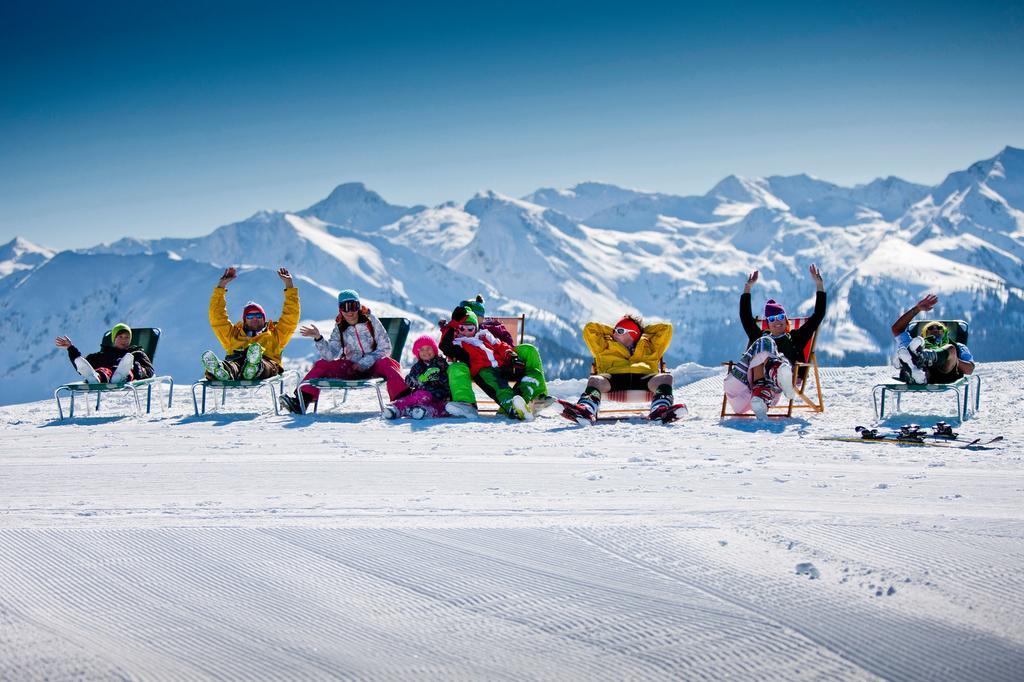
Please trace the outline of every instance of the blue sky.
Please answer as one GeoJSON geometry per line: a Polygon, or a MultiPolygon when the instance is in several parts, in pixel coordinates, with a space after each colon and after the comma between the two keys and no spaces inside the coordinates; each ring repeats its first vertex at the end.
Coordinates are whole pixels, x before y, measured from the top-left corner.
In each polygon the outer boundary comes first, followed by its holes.
{"type": "Polygon", "coordinates": [[[0,243],[16,235],[56,248],[82,247],[128,235],[143,237],[199,235],[262,209],[303,209],[343,181],[362,181],[395,204],[431,204],[468,198],[483,188],[518,196],[542,186],[568,186],[587,179],[680,194],[703,193],[728,173],[752,176],[805,172],[846,185],[890,174],[929,184],[1009,145],[1024,147],[1024,11],[1019,4],[924,3],[832,5],[721,2],[704,4],[548,3],[304,3],[301,9],[255,2],[179,3],[40,3],[6,3],[0,11],[0,243]]]}

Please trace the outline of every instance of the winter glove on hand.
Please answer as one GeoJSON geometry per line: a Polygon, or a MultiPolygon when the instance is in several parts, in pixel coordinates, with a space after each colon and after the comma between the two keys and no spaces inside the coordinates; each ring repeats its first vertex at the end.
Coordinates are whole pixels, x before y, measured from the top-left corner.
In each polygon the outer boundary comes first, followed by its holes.
{"type": "Polygon", "coordinates": [[[431,367],[422,373],[417,377],[417,381],[421,384],[426,384],[432,381],[437,381],[440,377],[440,369],[436,367],[431,367]]]}
{"type": "Polygon", "coordinates": [[[369,370],[375,363],[375,358],[365,355],[355,363],[359,370],[365,372],[369,370]]]}
{"type": "Polygon", "coordinates": [[[522,359],[515,353],[511,352],[507,356],[505,365],[508,376],[515,378],[520,378],[525,375],[526,366],[522,359]]]}

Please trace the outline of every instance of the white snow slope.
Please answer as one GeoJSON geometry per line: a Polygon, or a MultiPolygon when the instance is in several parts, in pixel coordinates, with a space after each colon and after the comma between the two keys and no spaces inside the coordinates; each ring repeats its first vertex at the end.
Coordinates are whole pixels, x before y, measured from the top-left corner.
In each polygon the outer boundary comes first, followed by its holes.
{"type": "MultiPolygon", "coordinates": [[[[717,369],[679,368],[679,392],[695,416],[670,426],[625,421],[582,429],[554,416],[521,425],[500,419],[382,422],[374,413],[372,392],[354,393],[342,412],[299,418],[245,412],[238,397],[223,410],[197,419],[182,389],[170,411],[142,419],[120,416],[115,401],[93,415],[57,424],[52,401],[0,408],[0,679],[376,679],[802,679],[1019,680],[1024,669],[1024,458],[1019,381],[1024,362],[982,364],[985,391],[981,414],[960,428],[965,435],[1006,435],[1007,444],[986,451],[820,441],[871,421],[870,386],[889,375],[884,368],[825,369],[827,413],[767,424],[718,419],[721,379],[717,369]]],[[[953,404],[949,396],[903,401],[908,413],[885,423],[934,422],[953,404]]],[[[579,381],[552,384],[558,396],[576,395],[579,381]]]]}

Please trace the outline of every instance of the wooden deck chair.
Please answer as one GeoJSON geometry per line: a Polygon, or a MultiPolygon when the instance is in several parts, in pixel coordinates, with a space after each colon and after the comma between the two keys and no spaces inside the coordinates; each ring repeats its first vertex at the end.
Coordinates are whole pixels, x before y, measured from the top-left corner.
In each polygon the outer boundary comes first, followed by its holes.
{"type": "MultiPolygon", "coordinates": [[[[168,408],[172,405],[174,380],[171,376],[155,376],[151,378],[131,381],[120,384],[90,384],[84,381],[65,384],[58,387],[53,393],[58,407],[59,419],[64,420],[64,414],[60,396],[63,391],[70,397],[69,417],[74,418],[76,394],[94,394],[96,398],[95,409],[99,410],[102,396],[106,394],[129,395],[132,399],[136,414],[142,414],[140,389],[145,389],[146,402],[145,413],[149,414],[151,410],[153,388],[156,387],[158,392],[158,402],[160,402],[159,392],[164,385],[168,385],[168,408]]],[[[132,343],[142,348],[150,359],[154,361],[161,332],[161,328],[132,328],[132,343]]],[[[101,347],[112,347],[112,341],[107,332],[101,341],[101,347]]]]}
{"type": "MultiPolygon", "coordinates": [[[[953,392],[956,400],[957,419],[961,422],[966,421],[973,412],[977,412],[980,407],[981,379],[975,373],[948,384],[935,384],[915,385],[896,381],[874,385],[872,395],[876,418],[884,419],[886,412],[886,398],[889,393],[896,395],[896,412],[900,411],[902,396],[907,393],[936,393],[953,392]],[[973,385],[973,407],[972,404],[972,383],[973,385]]],[[[969,324],[963,320],[936,320],[945,326],[952,342],[966,344],[969,334],[969,324]]],[[[931,320],[918,320],[908,326],[907,332],[913,337],[918,335],[923,326],[931,320]]]]}
{"type": "MultiPolygon", "coordinates": [[[[526,318],[525,313],[518,316],[509,317],[489,316],[484,316],[499,321],[509,333],[517,345],[524,343],[525,335],[525,320],[526,318]]],[[[477,404],[478,412],[485,413],[498,413],[498,404],[484,393],[474,382],[474,391],[477,396],[477,404]]]]}
{"type": "MultiPolygon", "coordinates": [[[[378,377],[373,378],[351,380],[327,378],[305,379],[298,384],[298,397],[304,414],[306,410],[304,394],[301,390],[301,386],[312,386],[322,391],[343,390],[341,404],[346,402],[349,390],[356,390],[366,388],[375,388],[380,409],[383,413],[385,403],[381,389],[386,383],[385,379],[378,377]]],[[[388,334],[392,347],[391,357],[400,363],[403,350],[412,324],[408,318],[384,317],[379,319],[388,334]]],[[[319,399],[314,405],[313,414],[318,414],[319,399]]]]}
{"type": "MultiPolygon", "coordinates": [[[[809,410],[820,413],[825,409],[815,348],[818,335],[816,331],[803,349],[804,361],[795,363],[793,370],[793,381],[799,401],[782,399],[779,404],[768,407],[768,416],[773,417],[792,417],[794,410],[809,410]],[[808,395],[808,387],[813,375],[813,394],[817,400],[808,395]]],[[[721,417],[754,417],[753,412],[739,413],[731,412],[727,397],[723,390],[721,417]]],[[[804,317],[790,318],[791,330],[799,329],[810,318],[804,317]]],[[[763,331],[768,329],[767,321],[757,316],[755,320],[763,331]]],[[[726,376],[731,371],[735,363],[730,361],[721,364],[726,367],[726,376]]]]}
{"type": "MultiPolygon", "coordinates": [[[[608,419],[616,419],[633,415],[646,417],[650,408],[650,404],[654,397],[653,393],[648,390],[632,389],[634,390],[619,390],[611,391],[602,397],[602,402],[615,403],[623,407],[601,407],[598,413],[599,420],[605,415],[614,415],[608,419]]],[[[659,373],[667,372],[666,364],[662,358],[659,362],[659,373]]],[[[592,361],[591,368],[591,374],[595,374],[597,370],[596,361],[592,361]]]]}

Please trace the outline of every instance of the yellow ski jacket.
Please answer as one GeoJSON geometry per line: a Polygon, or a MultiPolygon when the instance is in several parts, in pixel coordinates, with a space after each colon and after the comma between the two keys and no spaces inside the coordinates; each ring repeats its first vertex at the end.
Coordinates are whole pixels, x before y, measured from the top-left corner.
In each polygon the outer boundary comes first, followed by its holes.
{"type": "Polygon", "coordinates": [[[660,362],[670,343],[672,336],[672,325],[668,323],[656,323],[645,326],[641,337],[631,353],[627,347],[612,339],[613,327],[602,323],[590,322],[583,328],[583,337],[593,355],[596,366],[595,372],[601,374],[652,374],[660,372],[660,362]]]}
{"type": "Polygon", "coordinates": [[[226,289],[215,286],[210,300],[209,317],[211,328],[228,355],[243,350],[252,343],[258,343],[263,349],[264,357],[280,365],[283,351],[297,328],[300,317],[300,305],[297,287],[292,287],[284,290],[284,302],[282,312],[276,322],[268,320],[265,329],[255,336],[248,336],[244,329],[244,320],[232,324],[228,316],[226,300],[226,289]]]}

